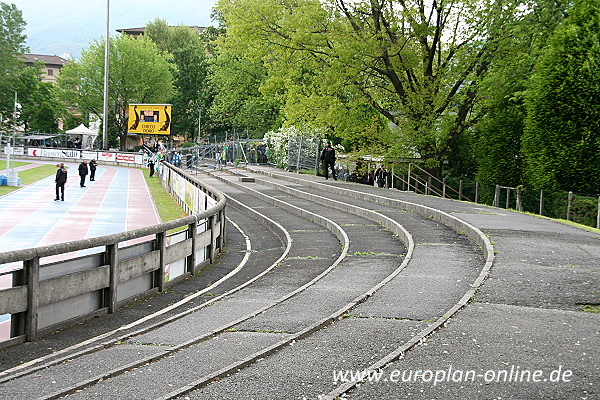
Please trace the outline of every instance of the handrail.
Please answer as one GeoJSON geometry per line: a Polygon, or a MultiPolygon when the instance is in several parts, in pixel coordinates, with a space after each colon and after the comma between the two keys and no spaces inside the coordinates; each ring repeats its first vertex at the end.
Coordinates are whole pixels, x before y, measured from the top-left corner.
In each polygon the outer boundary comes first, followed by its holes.
{"type": "Polygon", "coordinates": [[[445,191],[449,190],[457,195],[459,200],[473,201],[464,195],[460,189],[458,191],[444,181],[446,180],[441,180],[416,164],[411,162],[407,168],[400,164],[397,165],[408,173],[408,182],[401,178],[400,179],[407,184],[408,189],[413,188],[415,192],[419,192],[422,194],[430,194],[426,192],[431,192],[440,197],[448,197],[445,191]],[[441,192],[428,182],[417,175],[412,175],[411,171],[413,167],[427,176],[442,186],[442,190],[441,192]],[[415,180],[415,182],[420,183],[427,188],[426,191],[421,190],[415,185],[410,185],[411,178],[415,180]]]}

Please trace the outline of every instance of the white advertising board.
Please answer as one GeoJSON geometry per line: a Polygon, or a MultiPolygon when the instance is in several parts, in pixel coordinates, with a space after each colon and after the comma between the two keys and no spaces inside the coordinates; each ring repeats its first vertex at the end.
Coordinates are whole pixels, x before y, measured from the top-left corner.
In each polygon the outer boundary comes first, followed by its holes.
{"type": "Polygon", "coordinates": [[[8,153],[15,155],[22,155],[26,154],[23,152],[25,151],[24,147],[10,147],[6,146],[5,148],[4,146],[3,153],[6,154],[10,154],[8,153]]]}
{"type": "Polygon", "coordinates": [[[98,155],[98,161],[109,161],[113,162],[116,161],[116,153],[104,152],[99,152],[98,155]]]}
{"type": "Polygon", "coordinates": [[[28,148],[28,156],[39,157],[65,158],[73,159],[77,159],[81,158],[81,151],[79,150],[52,149],[49,148],[28,148]]]}
{"type": "Polygon", "coordinates": [[[117,153],[116,156],[116,161],[118,162],[125,163],[138,164],[142,164],[143,162],[143,156],[140,154],[129,154],[117,153]]]}
{"type": "Polygon", "coordinates": [[[94,159],[98,160],[98,153],[94,151],[82,151],[82,153],[81,155],[83,159],[88,160],[94,159]]]}

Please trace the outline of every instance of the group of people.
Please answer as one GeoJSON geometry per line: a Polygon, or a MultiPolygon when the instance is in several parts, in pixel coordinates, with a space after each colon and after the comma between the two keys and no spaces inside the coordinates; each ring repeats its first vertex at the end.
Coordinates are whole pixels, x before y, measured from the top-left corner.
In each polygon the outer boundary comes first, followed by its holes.
{"type": "MultiPolygon", "coordinates": [[[[337,175],[335,167],[335,163],[336,159],[335,150],[332,146],[330,142],[327,142],[321,153],[320,158],[323,164],[324,172],[325,179],[329,179],[329,170],[331,169],[332,176],[334,180],[337,180],[337,175]]],[[[389,174],[384,164],[381,164],[375,172],[374,177],[374,181],[378,187],[383,188],[386,186],[389,174]]]]}
{"type": "Polygon", "coordinates": [[[67,142],[67,148],[74,148],[81,149],[82,145],[81,139],[79,138],[69,138],[67,142]]]}
{"type": "MultiPolygon", "coordinates": [[[[85,181],[89,172],[90,177],[90,181],[95,181],[95,175],[98,163],[95,159],[91,159],[89,163],[85,160],[82,160],[78,167],[78,171],[80,178],[80,187],[85,187],[85,181]]],[[[64,165],[64,163],[60,163],[56,175],[55,180],[56,192],[55,201],[64,201],[65,193],[65,185],[67,181],[67,170],[64,165]]]]}

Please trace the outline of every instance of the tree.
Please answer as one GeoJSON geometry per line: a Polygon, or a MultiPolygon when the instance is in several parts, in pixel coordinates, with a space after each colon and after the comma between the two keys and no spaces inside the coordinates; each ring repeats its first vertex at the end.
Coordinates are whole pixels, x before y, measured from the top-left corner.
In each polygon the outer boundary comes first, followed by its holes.
{"type": "Polygon", "coordinates": [[[600,193],[600,101],[600,11],[595,0],[575,0],[568,16],[553,36],[534,72],[531,87],[526,96],[527,116],[523,141],[523,150],[526,157],[526,172],[531,183],[538,189],[571,190],[589,193],[600,193]]]}
{"type": "MultiPolygon", "coordinates": [[[[293,2],[265,3],[260,0],[220,0],[217,5],[227,24],[227,44],[264,60],[272,78],[281,80],[290,94],[290,87],[319,85],[321,94],[329,93],[342,100],[349,107],[360,104],[359,97],[396,128],[393,152],[400,155],[418,151],[423,158],[438,166],[463,132],[471,128],[480,116],[477,108],[479,83],[488,71],[505,39],[504,25],[515,16],[519,2],[466,0],[453,2],[389,0],[385,1],[369,0],[353,1],[339,0],[323,3],[316,0],[301,0],[293,2]]],[[[300,88],[294,92],[305,95],[300,88]]]]}
{"type": "Polygon", "coordinates": [[[267,76],[267,71],[260,61],[253,61],[226,51],[221,51],[217,56],[211,66],[210,84],[214,91],[214,98],[210,110],[211,120],[224,131],[234,130],[241,131],[246,131],[254,137],[261,137],[268,131],[277,129],[282,125],[279,116],[279,105],[276,98],[265,96],[259,91],[267,76]]]}
{"type": "Polygon", "coordinates": [[[201,34],[196,30],[186,26],[170,27],[165,20],[157,18],[146,26],[146,37],[156,43],[159,48],[169,59],[174,80],[175,93],[170,101],[175,111],[172,122],[172,127],[174,131],[185,134],[188,138],[194,141],[199,128],[203,130],[202,135],[210,124],[208,112],[212,98],[212,94],[207,79],[208,73],[209,55],[206,42],[201,34]]]}
{"type": "Polygon", "coordinates": [[[23,125],[26,131],[37,131],[45,133],[59,133],[58,121],[66,111],[57,97],[57,89],[53,84],[46,82],[41,82],[41,70],[43,63],[39,61],[31,67],[24,68],[19,75],[19,79],[17,85],[18,101],[21,106],[19,120],[19,124],[23,125]]]}
{"type": "Polygon", "coordinates": [[[20,57],[28,50],[25,44],[26,37],[23,33],[25,28],[25,21],[23,20],[22,13],[14,4],[0,3],[0,65],[2,65],[2,74],[0,74],[0,125],[0,129],[6,129],[12,125],[12,119],[14,104],[14,94],[18,89],[19,78],[25,67],[24,63],[20,57]]]}
{"type": "MultiPolygon", "coordinates": [[[[111,39],[109,54],[109,118],[110,124],[107,131],[113,145],[116,137],[120,137],[120,147],[124,150],[126,143],[128,105],[132,103],[166,103],[173,93],[172,75],[167,61],[154,42],[142,38],[134,39],[124,34],[111,39]]],[[[81,112],[103,115],[104,40],[94,42],[83,54],[79,62],[73,61],[63,67],[58,81],[63,101],[67,104],[75,107],[81,112]]]]}
{"type": "Polygon", "coordinates": [[[567,6],[553,0],[538,0],[525,9],[521,18],[509,27],[513,39],[505,46],[502,54],[480,86],[481,105],[485,114],[475,128],[472,154],[477,165],[477,181],[482,185],[480,194],[483,201],[492,202],[495,184],[514,187],[525,183],[522,141],[525,119],[527,114],[524,102],[524,95],[529,83],[529,79],[543,49],[556,27],[566,16],[567,6]]]}

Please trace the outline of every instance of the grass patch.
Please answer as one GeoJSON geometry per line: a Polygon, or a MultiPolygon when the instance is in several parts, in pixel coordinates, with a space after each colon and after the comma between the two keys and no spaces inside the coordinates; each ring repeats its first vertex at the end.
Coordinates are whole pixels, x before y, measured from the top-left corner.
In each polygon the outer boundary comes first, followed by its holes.
{"type": "MultiPolygon", "coordinates": [[[[547,217],[545,216],[530,212],[521,212],[524,214],[530,215],[538,218],[545,219],[558,222],[578,228],[594,233],[600,233],[600,229],[593,227],[566,220],[567,219],[553,218],[547,217]]],[[[515,211],[516,213],[515,209],[510,211],[515,211]]]]}
{"type": "MultiPolygon", "coordinates": [[[[166,222],[187,216],[187,214],[179,205],[173,196],[164,189],[160,180],[156,175],[150,178],[148,172],[143,174],[153,200],[155,204],[162,222],[166,222]]],[[[183,226],[169,231],[168,233],[178,232],[187,229],[183,226]]]]}
{"type": "MultiPolygon", "coordinates": [[[[31,169],[20,171],[19,170],[18,175],[21,180],[21,185],[28,185],[50,176],[56,175],[57,168],[55,165],[47,164],[43,164],[31,169]]],[[[0,196],[7,194],[20,188],[21,187],[4,186],[0,186],[0,196]]],[[[30,164],[25,162],[16,162],[14,167],[24,166],[30,164]]]]}
{"type": "Polygon", "coordinates": [[[587,304],[583,305],[579,305],[580,309],[584,312],[595,313],[600,313],[600,305],[590,304],[587,304]]]}

